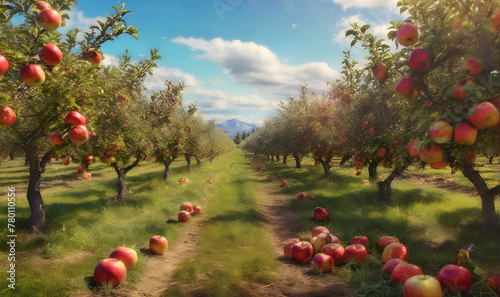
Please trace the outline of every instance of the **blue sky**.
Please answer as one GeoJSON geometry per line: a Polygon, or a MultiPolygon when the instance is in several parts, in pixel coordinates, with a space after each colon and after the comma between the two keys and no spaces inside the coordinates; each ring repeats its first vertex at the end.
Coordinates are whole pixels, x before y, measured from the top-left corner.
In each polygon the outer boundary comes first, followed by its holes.
{"type": "MultiPolygon", "coordinates": [[[[349,22],[368,23],[372,24],[371,33],[384,39],[389,21],[405,19],[397,11],[394,0],[206,0],[134,0],[125,2],[126,8],[132,11],[126,18],[127,24],[136,26],[139,31],[139,41],[126,35],[102,47],[106,63],[116,62],[116,57],[126,50],[136,59],[149,54],[150,48],[158,48],[163,59],[152,77],[147,79],[147,88],[157,90],[162,88],[165,80],[183,81],[186,85],[184,96],[185,102],[198,101],[199,111],[208,119],[222,120],[236,118],[247,122],[260,124],[266,116],[273,114],[279,101],[298,95],[301,84],[308,84],[312,90],[321,93],[327,90],[327,81],[334,81],[338,78],[343,58],[342,51],[349,49],[349,40],[344,39],[344,33],[349,27],[349,22]]],[[[112,5],[119,5],[115,0],[81,0],[70,14],[71,19],[66,26],[86,28],[113,11],[112,5]]],[[[355,48],[352,53],[360,61],[367,54],[355,48]]]]}

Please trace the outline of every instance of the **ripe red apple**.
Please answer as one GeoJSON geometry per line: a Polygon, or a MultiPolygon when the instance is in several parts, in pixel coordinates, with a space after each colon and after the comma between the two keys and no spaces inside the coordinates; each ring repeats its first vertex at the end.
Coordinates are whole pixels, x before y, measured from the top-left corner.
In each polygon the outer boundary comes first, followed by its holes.
{"type": "Polygon", "coordinates": [[[414,70],[418,72],[423,72],[429,69],[429,68],[431,64],[431,58],[429,54],[422,48],[419,47],[414,49],[410,55],[408,60],[410,67],[414,70]]]}
{"type": "Polygon", "coordinates": [[[58,28],[61,24],[62,19],[60,14],[56,11],[52,9],[49,8],[44,10],[39,13],[37,19],[38,25],[48,31],[52,31],[58,28]]]}
{"type": "Polygon", "coordinates": [[[397,39],[399,44],[406,47],[413,45],[418,41],[418,27],[410,23],[404,23],[398,30],[396,36],[397,34],[397,39]]]}
{"type": "Polygon", "coordinates": [[[85,125],[86,123],[86,118],[81,114],[77,111],[72,111],[68,113],[65,118],[64,121],[65,124],[78,125],[85,125]]]}
{"type": "Polygon", "coordinates": [[[500,277],[497,273],[496,275],[492,275],[487,278],[487,282],[493,289],[493,291],[498,295],[496,296],[500,296],[500,277]]]}
{"type": "Polygon", "coordinates": [[[385,263],[382,269],[381,273],[385,275],[386,274],[391,275],[393,271],[396,267],[398,265],[401,263],[405,262],[405,261],[399,258],[393,258],[391,259],[385,263]]]}
{"type": "Polygon", "coordinates": [[[32,87],[36,87],[42,85],[45,80],[45,73],[41,66],[40,66],[36,64],[28,64],[20,69],[20,74],[23,80],[28,86],[32,87]]]}
{"type": "Polygon", "coordinates": [[[447,160],[443,160],[438,162],[429,163],[429,166],[434,169],[441,169],[445,168],[448,164],[448,161],[447,160]]]}
{"type": "Polygon", "coordinates": [[[461,266],[456,265],[452,264],[449,264],[442,267],[438,275],[438,279],[444,292],[449,293],[455,296],[459,291],[463,296],[469,290],[472,284],[472,279],[469,270],[461,266]]]}
{"type": "Polygon", "coordinates": [[[365,246],[365,248],[368,248],[368,244],[369,242],[367,237],[365,236],[355,236],[352,240],[352,244],[361,244],[365,246]]]}
{"type": "Polygon", "coordinates": [[[440,144],[450,142],[452,138],[453,134],[453,126],[446,121],[442,120],[438,120],[431,124],[431,125],[428,132],[429,138],[433,140],[435,143],[439,143],[440,144]]]}
{"type": "Polygon", "coordinates": [[[378,244],[378,246],[382,248],[383,247],[385,247],[390,244],[395,242],[399,242],[399,239],[393,236],[383,236],[379,239],[378,244]]]}
{"type": "Polygon", "coordinates": [[[373,70],[373,75],[375,79],[381,82],[385,81],[388,76],[388,72],[387,65],[384,63],[379,63],[373,70]]]}
{"type": "Polygon", "coordinates": [[[465,157],[465,161],[469,163],[474,163],[477,157],[477,152],[468,148],[467,149],[465,157]]]}
{"type": "Polygon", "coordinates": [[[89,137],[89,134],[86,126],[82,125],[77,125],[69,130],[69,136],[72,141],[76,144],[79,145],[84,143],[88,141],[89,137]]]}
{"type": "Polygon", "coordinates": [[[187,222],[191,217],[191,216],[190,212],[186,211],[180,211],[178,214],[178,220],[181,222],[187,222]]]}
{"type": "Polygon", "coordinates": [[[108,165],[112,163],[116,162],[115,157],[113,156],[101,156],[100,159],[101,162],[108,165]]]}
{"type": "Polygon", "coordinates": [[[300,263],[307,263],[312,258],[313,254],[313,248],[312,244],[308,242],[301,239],[292,247],[292,254],[294,259],[300,263]]]}
{"type": "Polygon", "coordinates": [[[413,79],[409,77],[404,77],[400,79],[395,88],[396,94],[400,97],[404,99],[412,99],[416,98],[419,94],[421,88],[418,82],[417,82],[413,79]]]}
{"type": "Polygon", "coordinates": [[[470,108],[468,112],[468,118],[471,123],[479,129],[484,129],[489,128],[494,126],[498,123],[500,119],[500,115],[499,110],[495,107],[493,103],[489,102],[481,102],[470,108]]]}
{"type": "Polygon", "coordinates": [[[90,48],[86,55],[86,59],[92,64],[95,65],[99,65],[102,60],[102,55],[100,51],[94,48],[90,48]]]}
{"type": "Polygon", "coordinates": [[[347,262],[354,261],[358,261],[363,262],[364,260],[368,255],[367,251],[365,246],[361,244],[354,244],[346,247],[345,246],[345,250],[344,257],[347,262]]]}
{"type": "Polygon", "coordinates": [[[292,239],[291,241],[284,246],[283,251],[285,257],[288,258],[293,259],[292,249],[295,244],[299,242],[299,240],[297,239],[292,239]]]}
{"type": "Polygon", "coordinates": [[[451,92],[452,97],[460,101],[462,101],[466,96],[468,92],[468,90],[466,89],[476,86],[476,85],[471,79],[467,78],[463,78],[457,84],[452,87],[451,92]]]}
{"type": "Polygon", "coordinates": [[[317,253],[321,251],[321,250],[326,244],[331,243],[331,238],[329,233],[321,233],[314,237],[314,242],[312,239],[311,242],[312,246],[313,244],[313,249],[314,253],[317,253]]]}
{"type": "Polygon", "coordinates": [[[137,262],[137,252],[133,249],[125,247],[119,247],[113,251],[109,257],[110,258],[114,258],[118,260],[122,261],[127,269],[131,269],[134,268],[137,262]]]}
{"type": "Polygon", "coordinates": [[[321,253],[327,254],[333,258],[334,262],[335,265],[339,265],[341,264],[344,257],[345,251],[344,247],[341,244],[337,243],[328,243],[321,249],[321,253]]]}
{"type": "Polygon", "coordinates": [[[50,133],[49,138],[50,136],[51,143],[54,145],[60,145],[64,143],[65,139],[61,136],[55,133],[50,133]]]}
{"type": "Polygon", "coordinates": [[[340,100],[342,100],[342,101],[347,103],[350,102],[350,96],[348,92],[346,91],[344,91],[340,96],[340,100]]]}
{"type": "Polygon", "coordinates": [[[4,56],[0,54],[0,76],[1,76],[8,70],[9,64],[8,59],[4,56]]]}
{"type": "Polygon", "coordinates": [[[481,62],[476,59],[475,57],[468,57],[463,63],[460,69],[468,75],[472,75],[470,76],[477,77],[482,71],[482,66],[481,62]]]}
{"type": "Polygon", "coordinates": [[[298,200],[302,200],[306,198],[306,194],[303,192],[299,192],[297,196],[298,198],[298,200]]]}
{"type": "Polygon", "coordinates": [[[90,155],[88,156],[87,156],[86,160],[88,164],[90,164],[94,162],[94,156],[90,155]]]}
{"type": "Polygon", "coordinates": [[[411,156],[415,158],[420,158],[420,148],[418,145],[418,141],[413,141],[409,143],[407,147],[407,151],[409,154],[411,156]]]}
{"type": "Polygon", "coordinates": [[[10,126],[15,122],[17,117],[16,116],[15,112],[8,106],[0,104],[0,127],[6,127],[10,126]]]}
{"type": "Polygon", "coordinates": [[[168,241],[165,237],[161,236],[152,236],[149,242],[149,247],[150,251],[154,254],[161,255],[168,249],[168,241]]]}
{"type": "Polygon", "coordinates": [[[317,207],[314,211],[314,218],[317,220],[325,220],[327,218],[328,214],[327,210],[321,207],[317,207]]]}
{"type": "Polygon", "coordinates": [[[377,150],[377,154],[381,157],[384,157],[386,155],[387,151],[385,147],[381,147],[377,150]]]}
{"type": "Polygon", "coordinates": [[[420,157],[424,162],[429,163],[439,162],[443,160],[444,156],[444,152],[442,148],[438,145],[434,143],[430,143],[421,148],[420,151],[420,157]]]}
{"type": "Polygon", "coordinates": [[[60,49],[55,44],[49,43],[44,46],[39,52],[39,58],[45,65],[49,65],[54,66],[59,64],[62,60],[62,53],[60,49]]]}
{"type": "Polygon", "coordinates": [[[370,126],[369,125],[368,121],[364,121],[362,124],[363,128],[364,127],[370,126]]]}
{"type": "Polygon", "coordinates": [[[411,277],[417,275],[421,275],[423,274],[421,269],[419,266],[405,262],[402,262],[395,267],[391,275],[391,286],[395,286],[400,283],[404,283],[411,277]]]}
{"type": "Polygon", "coordinates": [[[192,214],[194,216],[203,214],[202,213],[202,208],[199,206],[195,206],[192,214]]]}
{"type": "Polygon", "coordinates": [[[329,255],[323,253],[319,253],[315,255],[313,260],[314,264],[316,270],[322,273],[328,273],[332,272],[334,266],[334,262],[333,258],[329,255]]]}
{"type": "Polygon", "coordinates": [[[117,99],[120,101],[126,101],[126,96],[123,94],[119,94],[121,95],[118,95],[117,99]]]}
{"type": "Polygon", "coordinates": [[[441,285],[437,279],[431,276],[425,275],[416,275],[407,279],[403,287],[403,297],[442,297],[442,292],[441,285]]]}
{"type": "Polygon", "coordinates": [[[454,141],[456,144],[471,145],[475,143],[477,135],[478,129],[475,127],[465,122],[461,122],[457,124],[456,124],[454,128],[454,141]]]}
{"type": "Polygon", "coordinates": [[[359,161],[355,161],[354,164],[355,167],[359,169],[363,168],[363,162],[359,161]]]}
{"type": "Polygon", "coordinates": [[[382,258],[384,263],[385,263],[391,259],[395,258],[399,258],[405,260],[406,262],[408,255],[407,250],[405,246],[399,242],[393,242],[385,247],[383,253],[382,258]]]}
{"type": "Polygon", "coordinates": [[[321,233],[328,233],[328,234],[330,233],[328,229],[326,227],[320,226],[318,226],[314,228],[312,232],[312,237],[315,237],[321,233]]]}
{"type": "Polygon", "coordinates": [[[106,258],[99,262],[94,271],[94,279],[97,285],[100,286],[106,285],[111,287],[115,287],[124,282],[126,277],[127,271],[125,266],[123,262],[117,259],[111,258],[106,258]]]}
{"type": "Polygon", "coordinates": [[[70,161],[70,159],[68,158],[62,158],[61,160],[63,165],[69,165],[70,161]]]}
{"type": "Polygon", "coordinates": [[[47,9],[51,9],[51,5],[46,2],[42,1],[39,1],[35,3],[35,5],[39,11],[42,11],[47,9]]]}
{"type": "Polygon", "coordinates": [[[182,211],[186,211],[190,213],[192,213],[194,211],[194,207],[193,203],[189,202],[184,202],[183,204],[182,202],[179,208],[182,211]]]}
{"type": "Polygon", "coordinates": [[[498,11],[493,15],[492,19],[493,21],[492,28],[498,32],[500,31],[500,11],[498,11]]]}

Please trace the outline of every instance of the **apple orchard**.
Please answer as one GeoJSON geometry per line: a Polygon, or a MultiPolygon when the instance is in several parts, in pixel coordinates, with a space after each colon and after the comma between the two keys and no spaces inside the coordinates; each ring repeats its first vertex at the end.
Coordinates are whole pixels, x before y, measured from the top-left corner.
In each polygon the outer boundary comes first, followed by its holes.
{"type": "MultiPolygon", "coordinates": [[[[398,2],[399,9],[408,15],[407,20],[391,23],[386,38],[397,46],[395,51],[384,41],[367,32],[370,26],[353,23],[345,35],[352,38],[351,48],[360,46],[367,54],[365,61],[354,61],[350,50],[343,53],[342,78],[329,83],[329,92],[322,94],[313,93],[304,85],[298,97],[281,101],[275,115],[266,119],[263,125],[241,143],[242,149],[286,164],[292,157],[295,167],[300,168],[303,157],[311,156],[327,177],[331,175],[333,158],[341,158],[341,164],[351,164],[360,171],[367,170],[371,181],[378,184],[377,202],[386,203],[391,200],[393,182],[411,166],[449,169],[450,174],[462,174],[474,185],[481,200],[482,232],[488,237],[498,228],[500,221],[495,207],[500,191],[500,185],[488,183],[474,166],[478,154],[492,159],[500,155],[500,36],[500,2],[461,0],[454,5],[444,0],[433,1],[403,0],[398,2]],[[391,173],[383,179],[378,172],[379,167],[390,168],[391,173]]],[[[145,79],[151,75],[161,57],[158,49],[150,49],[150,55],[136,62],[125,49],[116,65],[104,66],[100,63],[106,58],[101,47],[124,34],[138,39],[138,30],[126,22],[128,11],[123,4],[113,7],[115,12],[86,32],[74,29],[62,34],[57,30],[70,18],[66,12],[75,4],[76,0],[32,1],[11,0],[0,4],[0,35],[4,41],[0,46],[0,156],[25,156],[29,172],[27,191],[30,215],[25,228],[34,233],[46,231],[46,211],[41,189],[42,177],[51,161],[61,160],[62,164],[79,163],[75,178],[92,179],[92,164],[98,161],[110,166],[116,174],[116,195],[113,202],[118,204],[126,200],[126,175],[142,162],[153,161],[162,164],[164,181],[170,178],[170,167],[175,160],[183,159],[189,172],[193,161],[199,165],[235,149],[233,141],[211,121],[207,123],[197,111],[196,104],[183,104],[184,84],[167,81],[163,90],[156,92],[145,89],[145,79]],[[13,18],[24,19],[22,24],[13,23],[13,18]]],[[[368,238],[359,235],[345,250],[329,231],[315,229],[311,243],[299,239],[289,243],[284,248],[285,256],[306,264],[314,256],[314,265],[325,273],[332,271],[335,262],[363,260],[367,254],[368,238]],[[323,245],[332,258],[324,257],[323,245]]],[[[397,256],[383,255],[383,262],[394,285],[406,281],[405,274],[420,275],[423,270],[405,261],[404,265],[391,258],[407,260],[401,244],[388,236],[380,247],[391,246],[397,256]]],[[[94,276],[98,285],[110,280],[97,271],[134,267],[137,257],[134,250],[118,248],[115,256],[99,263],[94,276]],[[121,261],[111,260],[118,257],[126,257],[121,261]]],[[[411,288],[428,281],[431,288],[447,282],[461,273],[460,260],[456,260],[453,267],[446,267],[438,282],[431,277],[411,279],[403,296],[414,296],[411,288]]],[[[164,237],[151,238],[150,248],[153,253],[164,254],[168,244],[164,237]]],[[[178,221],[187,221],[191,214],[201,213],[201,208],[182,209],[178,221]]],[[[314,214],[319,221],[328,217],[327,210],[318,206],[314,214]]],[[[465,289],[451,287],[442,289],[451,294],[466,293],[470,285],[465,289]]],[[[125,275],[120,275],[114,286],[124,281],[125,275]]],[[[300,192],[298,199],[305,200],[307,194],[300,192]]],[[[187,184],[190,180],[184,179],[180,183],[187,184]]]]}

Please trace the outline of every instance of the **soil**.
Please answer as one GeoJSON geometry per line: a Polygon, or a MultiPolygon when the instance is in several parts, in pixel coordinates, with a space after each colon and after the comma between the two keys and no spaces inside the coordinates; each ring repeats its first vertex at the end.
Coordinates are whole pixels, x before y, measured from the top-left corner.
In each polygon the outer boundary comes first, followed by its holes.
{"type": "Polygon", "coordinates": [[[408,174],[404,174],[397,178],[414,181],[417,184],[428,184],[438,188],[454,192],[465,194],[474,197],[478,196],[478,193],[476,189],[465,186],[460,184],[455,178],[449,177],[439,177],[424,175],[408,174]]]}

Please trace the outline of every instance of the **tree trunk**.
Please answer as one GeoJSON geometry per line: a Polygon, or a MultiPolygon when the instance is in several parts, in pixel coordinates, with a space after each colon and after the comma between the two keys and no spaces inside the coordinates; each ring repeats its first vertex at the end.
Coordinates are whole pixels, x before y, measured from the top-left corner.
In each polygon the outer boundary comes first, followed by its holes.
{"type": "Polygon", "coordinates": [[[493,162],[494,156],[492,155],[493,156],[489,156],[489,160],[488,164],[493,164],[493,162]]]}
{"type": "Polygon", "coordinates": [[[329,176],[330,175],[330,171],[329,171],[331,167],[330,162],[331,158],[328,158],[324,160],[322,158],[320,159],[316,159],[314,160],[320,162],[323,168],[325,176],[329,176]]]}
{"type": "Polygon", "coordinates": [[[409,165],[409,163],[405,163],[405,164],[401,166],[397,166],[391,173],[384,181],[378,182],[378,195],[381,200],[387,202],[390,200],[392,192],[392,182],[396,177],[400,176],[409,165]]]}
{"type": "Polygon", "coordinates": [[[15,160],[15,157],[13,152],[9,152],[10,161],[11,160],[15,160]]]}
{"type": "Polygon", "coordinates": [[[268,153],[265,153],[267,159],[270,159],[270,157],[268,153]]]}
{"type": "Polygon", "coordinates": [[[124,194],[125,190],[125,184],[124,180],[126,176],[126,173],[122,172],[122,170],[118,170],[117,172],[118,176],[117,182],[118,192],[116,199],[116,201],[123,201],[124,197],[125,198],[124,194]]]}
{"type": "Polygon", "coordinates": [[[275,162],[274,155],[271,155],[271,162],[274,163],[275,162]]]}
{"type": "Polygon", "coordinates": [[[280,161],[280,157],[279,154],[276,154],[276,161],[279,162],[280,161]]]}
{"type": "Polygon", "coordinates": [[[484,179],[480,174],[480,173],[473,168],[472,164],[463,161],[462,166],[462,171],[463,175],[469,179],[473,183],[477,190],[482,202],[483,233],[488,234],[492,232],[496,228],[498,224],[498,217],[495,210],[495,197],[500,194],[500,186],[497,186],[491,189],[489,189],[484,179]]]}
{"type": "Polygon", "coordinates": [[[197,157],[199,156],[195,156],[196,161],[198,166],[201,166],[201,160],[197,157]]]}
{"type": "Polygon", "coordinates": [[[29,166],[29,159],[27,154],[25,154],[25,162],[24,166],[29,166]]]}
{"type": "Polygon", "coordinates": [[[187,171],[190,172],[191,172],[191,156],[187,154],[186,153],[185,157],[187,164],[187,171]]]}
{"type": "Polygon", "coordinates": [[[377,179],[378,175],[377,169],[379,164],[379,162],[378,162],[374,160],[368,162],[369,164],[368,169],[369,175],[369,179],[370,181],[374,181],[377,179]]]}
{"type": "Polygon", "coordinates": [[[284,155],[283,158],[283,164],[286,165],[287,165],[287,155],[284,155]]]}
{"type": "Polygon", "coordinates": [[[351,153],[351,155],[347,155],[342,157],[340,164],[340,166],[344,165],[350,158],[351,160],[352,155],[351,153]]]}
{"type": "Polygon", "coordinates": [[[301,169],[301,165],[299,156],[295,153],[293,153],[294,158],[296,163],[296,167],[297,169],[301,169]]]}
{"type": "Polygon", "coordinates": [[[164,173],[163,176],[163,180],[166,181],[169,179],[169,169],[171,162],[172,161],[164,161],[163,163],[165,167],[164,173]]]}

